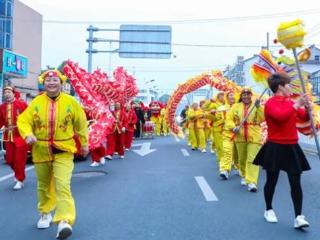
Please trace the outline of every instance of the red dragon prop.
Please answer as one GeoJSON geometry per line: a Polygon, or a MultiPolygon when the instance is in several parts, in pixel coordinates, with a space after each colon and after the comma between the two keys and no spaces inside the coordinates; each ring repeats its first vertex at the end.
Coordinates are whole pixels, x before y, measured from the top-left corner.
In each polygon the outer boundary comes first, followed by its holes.
{"type": "Polygon", "coordinates": [[[91,74],[87,72],[77,64],[69,60],[63,64],[63,72],[69,79],[79,97],[81,102],[84,106],[89,117],[93,119],[93,123],[89,126],[89,147],[92,149],[99,147],[109,133],[111,133],[113,129],[115,119],[109,109],[109,104],[115,102],[119,102],[123,105],[131,100],[130,99],[137,95],[138,89],[134,78],[127,73],[121,66],[114,71],[114,81],[109,80],[107,74],[97,70],[91,74]]]}

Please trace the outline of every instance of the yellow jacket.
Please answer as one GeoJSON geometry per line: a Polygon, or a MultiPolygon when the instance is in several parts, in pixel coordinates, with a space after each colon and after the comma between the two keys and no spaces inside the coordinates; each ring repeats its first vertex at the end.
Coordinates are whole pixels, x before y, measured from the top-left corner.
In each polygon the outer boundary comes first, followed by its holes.
{"type": "Polygon", "coordinates": [[[227,129],[227,125],[226,123],[228,111],[229,113],[231,108],[232,108],[232,105],[228,104],[224,104],[226,105],[222,105],[219,109],[224,111],[222,111],[223,120],[224,118],[223,128],[222,132],[223,136],[228,138],[231,139],[231,138],[233,134],[233,133],[232,129],[227,129]]]}
{"type": "Polygon", "coordinates": [[[80,105],[75,98],[62,92],[55,100],[50,99],[45,93],[38,96],[31,102],[26,110],[18,117],[17,124],[20,134],[24,139],[28,136],[33,134],[37,138],[37,142],[32,145],[32,156],[35,163],[50,161],[55,160],[50,146],[54,146],[55,148],[66,152],[75,153],[77,150],[74,138],[75,133],[79,138],[81,146],[88,146],[88,132],[86,115],[80,105]]]}
{"type": "MultiPolygon", "coordinates": [[[[263,139],[262,140],[262,135],[261,124],[264,120],[264,110],[262,106],[258,108],[254,108],[253,112],[250,115],[247,121],[243,125],[240,130],[236,135],[234,141],[237,142],[244,142],[257,143],[261,144],[263,139]]],[[[254,103],[251,104],[251,106],[245,108],[245,105],[241,102],[233,105],[231,109],[227,114],[226,122],[223,129],[231,131],[236,127],[238,127],[247,114],[250,110],[254,103]]]]}
{"type": "Polygon", "coordinates": [[[221,132],[223,127],[224,120],[223,113],[219,111],[219,108],[224,104],[217,100],[215,102],[211,102],[211,103],[208,108],[208,111],[216,110],[218,112],[213,113],[209,113],[209,119],[213,122],[212,127],[213,131],[216,132],[221,132]]]}
{"type": "Polygon", "coordinates": [[[187,125],[189,129],[194,129],[195,127],[195,111],[191,108],[189,108],[186,112],[187,125]]]}

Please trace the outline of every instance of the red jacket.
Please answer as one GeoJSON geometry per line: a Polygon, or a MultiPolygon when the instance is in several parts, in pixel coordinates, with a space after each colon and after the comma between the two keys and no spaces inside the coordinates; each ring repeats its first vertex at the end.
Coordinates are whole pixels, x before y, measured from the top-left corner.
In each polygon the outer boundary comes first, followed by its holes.
{"type": "Polygon", "coordinates": [[[119,110],[117,111],[112,111],[112,113],[115,118],[114,128],[114,132],[116,132],[116,130],[119,134],[122,133],[122,129],[124,126],[125,117],[124,112],[123,110],[119,110]]]}
{"type": "Polygon", "coordinates": [[[303,108],[296,110],[293,108],[294,102],[290,98],[282,96],[273,96],[266,102],[265,107],[265,119],[267,124],[268,130],[268,136],[267,140],[271,142],[282,144],[297,144],[298,140],[298,136],[296,124],[297,122],[297,117],[303,119],[308,120],[308,112],[303,108]]]}
{"type": "Polygon", "coordinates": [[[19,99],[13,99],[15,100],[11,103],[6,103],[6,102],[0,105],[0,128],[4,126],[5,127],[3,140],[6,142],[7,141],[14,142],[18,146],[24,145],[26,143],[20,135],[17,128],[16,123],[18,115],[22,113],[27,107],[27,103],[19,99]]]}
{"type": "Polygon", "coordinates": [[[137,117],[135,112],[132,108],[129,112],[124,112],[125,117],[124,121],[124,125],[127,131],[133,132],[135,129],[135,125],[137,121],[137,117]]]}

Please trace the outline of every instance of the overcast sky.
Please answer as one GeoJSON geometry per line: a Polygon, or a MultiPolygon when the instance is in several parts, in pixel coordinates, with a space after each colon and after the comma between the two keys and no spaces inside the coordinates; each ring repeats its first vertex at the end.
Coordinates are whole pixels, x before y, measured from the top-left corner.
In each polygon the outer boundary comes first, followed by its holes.
{"type": "MultiPolygon", "coordinates": [[[[111,57],[111,67],[124,66],[130,73],[134,73],[140,86],[151,79],[156,80],[150,84],[161,89],[174,89],[178,83],[182,83],[188,79],[207,70],[218,69],[223,70],[228,64],[232,65],[238,56],[250,57],[259,52],[260,46],[266,46],[266,33],[270,32],[270,45],[275,37],[276,29],[280,22],[301,18],[304,22],[309,35],[306,39],[306,44],[320,44],[320,1],[306,0],[293,4],[292,0],[281,1],[277,0],[259,1],[248,0],[236,1],[227,0],[219,1],[209,0],[185,1],[163,0],[159,1],[145,0],[126,1],[120,0],[113,1],[93,0],[88,1],[70,0],[19,0],[43,15],[44,22],[43,27],[42,66],[58,66],[63,60],[71,59],[79,63],[82,67],[87,68],[87,55],[85,51],[88,46],[86,40],[88,36],[86,29],[90,23],[96,27],[107,28],[119,28],[120,24],[136,23],[143,24],[172,25],[172,42],[176,44],[191,44],[224,45],[224,47],[191,47],[173,46],[172,50],[175,58],[154,60],[120,58],[114,53],[111,57]],[[233,45],[239,45],[247,47],[229,47],[233,45]],[[51,21],[61,21],[66,23],[62,24],[51,21]],[[200,19],[210,19],[206,21],[195,21],[200,19]]],[[[106,71],[109,71],[109,55],[104,53],[94,55],[93,64],[94,68],[99,67],[106,71]]],[[[101,38],[118,39],[118,33],[111,33],[101,32],[95,35],[101,38]]],[[[99,43],[94,48],[101,50],[108,50],[110,45],[99,43]]],[[[117,44],[113,43],[112,49],[118,48],[117,44]]],[[[278,48],[273,48],[277,52],[278,48]]]]}

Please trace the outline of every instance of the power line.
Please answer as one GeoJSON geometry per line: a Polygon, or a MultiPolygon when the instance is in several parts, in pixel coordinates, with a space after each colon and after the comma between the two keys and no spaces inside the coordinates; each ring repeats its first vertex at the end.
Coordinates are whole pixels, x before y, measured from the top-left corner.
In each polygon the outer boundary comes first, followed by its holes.
{"type": "Polygon", "coordinates": [[[86,20],[88,21],[66,20],[54,20],[56,19],[48,20],[44,20],[43,23],[50,24],[86,24],[84,25],[93,24],[115,24],[132,23],[130,24],[137,23],[145,23],[150,24],[161,23],[166,24],[164,23],[171,24],[188,24],[201,23],[224,22],[244,21],[257,20],[262,20],[267,19],[284,17],[302,15],[311,15],[320,14],[320,9],[309,9],[307,10],[303,10],[288,12],[284,12],[268,14],[254,15],[248,16],[226,17],[222,18],[200,19],[195,19],[173,20],[165,20],[143,21],[92,21],[86,20]]]}

